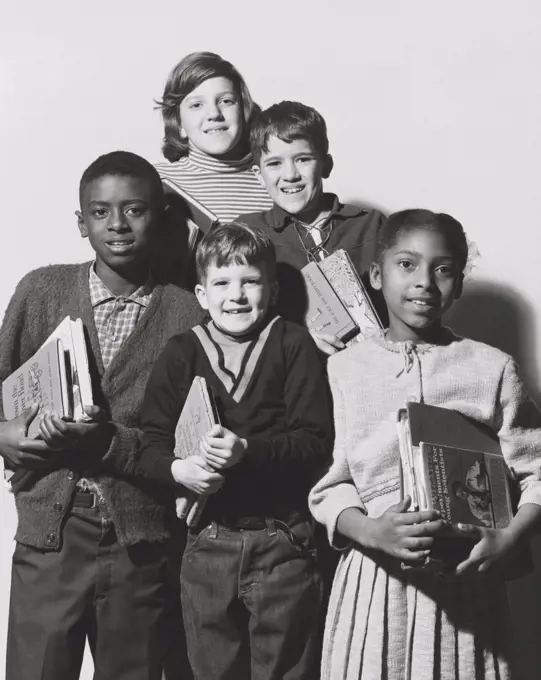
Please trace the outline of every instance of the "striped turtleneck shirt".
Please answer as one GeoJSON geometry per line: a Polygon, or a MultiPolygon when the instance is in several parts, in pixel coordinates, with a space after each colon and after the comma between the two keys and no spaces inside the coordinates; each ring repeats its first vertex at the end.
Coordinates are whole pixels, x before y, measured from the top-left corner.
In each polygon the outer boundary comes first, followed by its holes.
{"type": "Polygon", "coordinates": [[[173,163],[163,162],[155,165],[161,177],[170,180],[186,191],[213,212],[221,222],[231,222],[241,214],[269,210],[272,206],[272,202],[266,191],[259,183],[252,170],[253,160],[250,154],[239,160],[224,160],[205,154],[192,146],[188,155],[173,163]]]}

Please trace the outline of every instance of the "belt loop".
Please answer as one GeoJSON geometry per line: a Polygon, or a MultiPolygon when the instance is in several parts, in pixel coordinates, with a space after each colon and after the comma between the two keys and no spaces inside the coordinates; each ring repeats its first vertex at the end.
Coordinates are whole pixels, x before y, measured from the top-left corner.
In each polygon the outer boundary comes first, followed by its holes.
{"type": "Polygon", "coordinates": [[[216,521],[212,521],[210,526],[209,539],[217,539],[218,535],[218,525],[216,521]]]}
{"type": "Polygon", "coordinates": [[[275,536],[277,533],[276,525],[274,519],[272,518],[267,518],[269,517],[265,518],[265,519],[269,536],[275,536]]]}

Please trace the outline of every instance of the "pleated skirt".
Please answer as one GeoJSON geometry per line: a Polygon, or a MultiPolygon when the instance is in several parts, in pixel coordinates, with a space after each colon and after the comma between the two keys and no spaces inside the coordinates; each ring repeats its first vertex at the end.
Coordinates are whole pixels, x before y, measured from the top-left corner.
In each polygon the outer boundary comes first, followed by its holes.
{"type": "Polygon", "coordinates": [[[352,549],[342,556],[335,577],[327,615],[323,649],[321,680],[510,680],[513,645],[508,606],[504,582],[491,579],[479,579],[468,581],[444,580],[434,575],[412,570],[402,570],[399,561],[379,553],[364,553],[357,549],[352,549]]]}

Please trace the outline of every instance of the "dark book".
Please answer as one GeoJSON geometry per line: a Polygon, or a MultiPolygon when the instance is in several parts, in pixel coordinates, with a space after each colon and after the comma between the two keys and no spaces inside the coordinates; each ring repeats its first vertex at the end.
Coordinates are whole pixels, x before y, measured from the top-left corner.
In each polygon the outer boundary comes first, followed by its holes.
{"type": "MultiPolygon", "coordinates": [[[[187,396],[175,430],[175,445],[174,452],[175,456],[185,459],[193,455],[199,455],[199,444],[201,439],[212,427],[220,422],[212,392],[204,377],[196,376],[193,381],[187,396]]],[[[194,494],[187,489],[185,494],[177,498],[176,503],[177,517],[186,520],[188,526],[195,526],[200,518],[206,501],[206,496],[194,494]]]]}
{"type": "MultiPolygon", "coordinates": [[[[409,495],[412,500],[411,510],[438,510],[446,524],[441,536],[436,537],[427,566],[445,569],[466,559],[475,542],[461,535],[456,525],[460,523],[489,528],[506,528],[514,515],[510,481],[513,475],[505,463],[497,437],[486,427],[453,410],[412,402],[398,413],[398,427],[402,497],[409,495]]],[[[523,550],[506,572],[506,579],[525,574],[532,566],[530,550],[523,550]]]]}
{"type": "Polygon", "coordinates": [[[359,327],[335,290],[324,274],[318,263],[312,262],[305,266],[301,271],[305,281],[307,297],[307,308],[305,319],[306,326],[311,330],[320,331],[334,335],[345,343],[359,332],[359,327]]]}
{"type": "Polygon", "coordinates": [[[170,180],[162,177],[162,183],[168,206],[168,210],[179,216],[179,219],[184,219],[189,229],[189,238],[188,243],[190,250],[194,247],[198,237],[198,231],[206,234],[211,228],[219,223],[217,216],[199,201],[186,191],[170,180]]]}

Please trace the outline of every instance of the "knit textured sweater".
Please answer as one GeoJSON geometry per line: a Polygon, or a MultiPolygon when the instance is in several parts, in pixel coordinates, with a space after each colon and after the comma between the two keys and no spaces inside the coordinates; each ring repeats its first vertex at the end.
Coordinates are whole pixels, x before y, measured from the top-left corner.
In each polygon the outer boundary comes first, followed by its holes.
{"type": "MultiPolygon", "coordinates": [[[[200,322],[202,313],[193,295],[172,285],[156,286],[151,301],[134,330],[122,345],[107,368],[103,367],[90,299],[88,274],[91,263],[74,265],[55,265],[32,271],[21,280],[7,308],[0,334],[0,382],[8,376],[34,353],[67,315],[81,318],[85,328],[95,403],[106,411],[115,430],[109,449],[101,452],[68,451],[65,457],[65,467],[37,477],[31,486],[16,493],[15,500],[18,514],[17,541],[45,550],[58,549],[61,544],[62,527],[77,481],[83,473],[96,478],[121,545],[128,545],[142,540],[151,541],[164,539],[168,536],[167,519],[171,499],[163,489],[135,476],[136,472],[135,458],[140,445],[139,412],[146,383],[154,362],[170,337],[200,322]]],[[[4,417],[0,398],[0,418],[4,417]]]]}
{"type": "Polygon", "coordinates": [[[171,339],[156,363],[149,381],[141,413],[144,436],[141,452],[141,465],[149,477],[171,483],[175,426],[194,376],[203,376],[213,392],[222,425],[247,441],[247,452],[240,463],[225,471],[226,481],[221,490],[208,500],[206,517],[217,519],[221,515],[236,516],[281,516],[296,511],[306,511],[308,492],[329,463],[332,444],[331,410],[326,379],[319,355],[311,338],[304,328],[278,318],[254,336],[252,344],[246,351],[238,375],[229,375],[224,365],[224,346],[212,341],[209,334],[203,336],[206,350],[193,330],[171,339]]]}
{"type": "Polygon", "coordinates": [[[334,406],[335,436],[333,463],[327,474],[316,485],[310,494],[310,508],[316,519],[327,527],[330,542],[336,544],[336,523],[341,512],[350,507],[360,508],[375,518],[400,500],[399,465],[400,458],[397,431],[397,412],[409,401],[418,401],[455,410],[488,427],[498,436],[506,462],[515,473],[520,492],[520,504],[529,503],[541,504],[541,415],[525,391],[513,359],[499,350],[482,343],[459,337],[446,330],[441,344],[435,345],[390,342],[383,338],[369,338],[330,358],[328,368],[334,406]]]}
{"type": "Polygon", "coordinates": [[[230,222],[241,213],[266,210],[272,206],[272,202],[266,191],[259,183],[252,170],[253,160],[251,154],[239,160],[224,160],[210,156],[192,147],[188,155],[173,163],[163,162],[155,165],[161,177],[168,179],[182,188],[213,212],[221,222],[230,222]]]}

